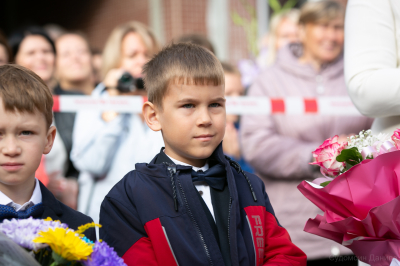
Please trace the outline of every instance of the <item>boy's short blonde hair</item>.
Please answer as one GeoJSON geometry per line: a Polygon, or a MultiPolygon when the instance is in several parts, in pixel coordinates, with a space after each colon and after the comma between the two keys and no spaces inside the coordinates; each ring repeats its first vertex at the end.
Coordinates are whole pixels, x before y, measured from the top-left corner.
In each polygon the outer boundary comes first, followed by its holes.
{"type": "Polygon", "coordinates": [[[145,65],[143,70],[145,87],[148,94],[148,100],[162,109],[162,101],[166,93],[169,86],[173,84],[198,85],[207,85],[218,86],[224,84],[224,72],[220,62],[212,52],[198,45],[187,43],[171,44],[166,47],[145,65]]]}
{"type": "Polygon", "coordinates": [[[5,110],[13,112],[17,111],[22,112],[34,113],[36,110],[43,114],[46,120],[47,128],[49,128],[52,123],[53,115],[52,111],[53,105],[53,98],[50,90],[41,78],[36,74],[27,68],[17,65],[11,64],[0,66],[0,97],[2,100],[5,110]]]}

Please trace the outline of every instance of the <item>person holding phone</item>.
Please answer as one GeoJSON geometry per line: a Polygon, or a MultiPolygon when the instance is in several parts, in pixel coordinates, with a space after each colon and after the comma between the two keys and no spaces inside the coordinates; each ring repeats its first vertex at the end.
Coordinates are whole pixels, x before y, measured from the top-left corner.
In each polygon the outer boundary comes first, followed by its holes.
{"type": "MultiPolygon", "coordinates": [[[[101,202],[109,191],[125,174],[134,169],[136,163],[149,161],[159,151],[159,147],[163,145],[161,133],[150,130],[144,121],[141,114],[119,113],[111,110],[106,112],[86,111],[78,112],[76,119],[73,135],[74,143],[71,154],[71,158],[76,168],[80,170],[79,185],[78,210],[90,216],[95,222],[99,222],[99,214],[101,202]]],[[[105,97],[130,95],[147,96],[141,81],[143,65],[159,50],[159,45],[152,32],[144,25],[138,22],[133,21],[118,26],[113,30],[107,41],[103,54],[103,82],[98,85],[92,93],[92,97],[105,97]]]]}

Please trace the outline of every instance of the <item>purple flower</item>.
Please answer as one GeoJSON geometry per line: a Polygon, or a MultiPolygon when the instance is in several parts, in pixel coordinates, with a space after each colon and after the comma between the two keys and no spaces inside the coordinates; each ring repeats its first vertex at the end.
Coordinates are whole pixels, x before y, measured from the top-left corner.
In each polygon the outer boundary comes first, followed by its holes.
{"type": "Polygon", "coordinates": [[[89,259],[85,261],[82,261],[83,265],[88,266],[126,266],[122,258],[120,258],[114,250],[114,249],[108,246],[107,243],[103,242],[96,241],[93,251],[89,259]]]}
{"type": "Polygon", "coordinates": [[[4,220],[0,225],[0,232],[1,232],[10,238],[16,243],[25,248],[36,251],[48,245],[44,244],[38,243],[33,243],[32,240],[38,236],[38,232],[42,231],[46,231],[50,228],[62,227],[63,228],[68,228],[68,226],[59,222],[51,221],[46,221],[39,219],[34,219],[31,217],[27,219],[19,219],[4,220]]]}

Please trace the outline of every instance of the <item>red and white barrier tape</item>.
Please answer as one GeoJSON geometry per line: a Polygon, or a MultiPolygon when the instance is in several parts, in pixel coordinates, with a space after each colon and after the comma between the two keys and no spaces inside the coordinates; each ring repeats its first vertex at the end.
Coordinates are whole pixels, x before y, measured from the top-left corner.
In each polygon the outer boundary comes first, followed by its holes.
{"type": "MultiPolygon", "coordinates": [[[[277,115],[294,115],[313,114],[331,116],[350,116],[361,115],[354,106],[349,97],[330,97],[308,98],[293,97],[283,98],[249,97],[227,97],[226,108],[228,114],[262,114],[266,115],[270,114],[277,115]]],[[[88,96],[66,96],[54,96],[54,103],[53,112],[75,112],[84,110],[99,111],[111,110],[123,113],[140,113],[142,110],[142,105],[147,99],[146,97],[136,96],[124,96],[104,98],[96,98],[88,96]]]]}

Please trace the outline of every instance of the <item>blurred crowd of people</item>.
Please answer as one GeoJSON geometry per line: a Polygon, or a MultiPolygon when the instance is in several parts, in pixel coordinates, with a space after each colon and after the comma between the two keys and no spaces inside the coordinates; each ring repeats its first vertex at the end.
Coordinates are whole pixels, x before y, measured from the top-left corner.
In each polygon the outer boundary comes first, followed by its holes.
{"type": "MultiPolygon", "coordinates": [[[[312,161],[311,152],[326,139],[338,134],[342,142],[350,135],[371,127],[372,119],[365,117],[324,117],[304,115],[293,116],[279,115],[228,115],[223,146],[225,153],[239,162],[244,170],[257,173],[263,180],[278,218],[291,235],[292,241],[306,253],[311,265],[329,265],[329,256],[350,254],[349,250],[328,240],[303,232],[304,224],[309,217],[314,217],[319,210],[295,188],[303,180],[310,180],[321,175],[308,163],[312,161]]],[[[261,51],[257,63],[257,78],[246,79],[246,73],[241,73],[235,65],[221,62],[225,73],[225,94],[232,97],[245,95],[277,98],[294,97],[324,97],[347,96],[343,59],[345,7],[336,1],[320,1],[305,3],[300,10],[294,9],[275,14],[271,19],[269,33],[261,42],[261,51]]],[[[92,217],[98,223],[101,202],[112,187],[139,162],[149,162],[159,151],[163,144],[161,133],[150,131],[140,114],[122,114],[111,110],[106,112],[86,111],[75,113],[54,113],[54,123],[57,129],[56,140],[52,151],[43,159],[37,175],[59,199],[68,205],[92,217]]],[[[127,92],[118,89],[119,80],[126,72],[136,79],[142,78],[142,70],[145,63],[160,50],[161,46],[151,29],[142,23],[132,21],[118,26],[112,31],[102,52],[91,50],[88,40],[83,33],[66,31],[58,27],[28,27],[12,33],[8,38],[0,35],[0,64],[13,63],[27,67],[39,75],[52,90],[54,95],[91,95],[95,97],[110,97],[120,95],[146,95],[146,91],[138,86],[136,90],[127,92]]],[[[203,35],[192,34],[178,37],[174,42],[193,42],[214,52],[212,44],[203,35]]]]}

